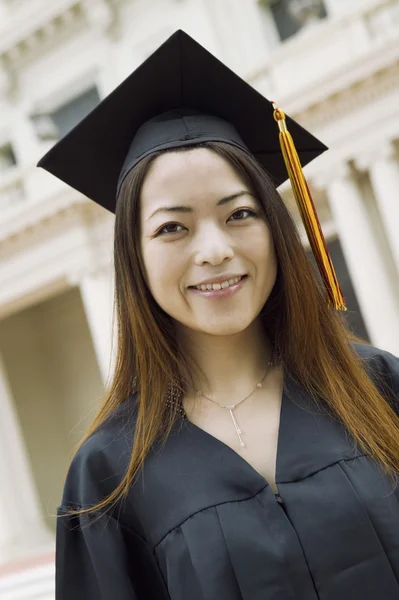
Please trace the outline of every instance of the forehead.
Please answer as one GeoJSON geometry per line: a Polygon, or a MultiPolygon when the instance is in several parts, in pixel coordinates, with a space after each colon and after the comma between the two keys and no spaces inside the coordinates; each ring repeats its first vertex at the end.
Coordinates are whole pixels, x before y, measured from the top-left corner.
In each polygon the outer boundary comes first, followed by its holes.
{"type": "Polygon", "coordinates": [[[156,158],[149,168],[141,190],[141,200],[144,205],[173,196],[187,201],[194,197],[203,196],[222,196],[237,191],[237,187],[247,189],[244,181],[228,161],[211,150],[206,148],[196,148],[182,151],[165,153],[156,158]]]}

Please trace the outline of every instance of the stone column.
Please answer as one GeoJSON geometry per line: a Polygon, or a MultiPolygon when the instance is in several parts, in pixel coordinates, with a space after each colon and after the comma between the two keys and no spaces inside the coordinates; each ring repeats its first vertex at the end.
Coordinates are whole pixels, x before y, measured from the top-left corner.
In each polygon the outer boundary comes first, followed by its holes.
{"type": "Polygon", "coordinates": [[[383,147],[379,147],[372,153],[366,156],[360,157],[356,162],[357,166],[363,170],[368,169],[373,191],[379,210],[396,266],[399,274],[399,164],[393,143],[386,143],[383,147]]]}
{"type": "Polygon", "coordinates": [[[81,295],[87,318],[98,363],[104,383],[108,381],[112,372],[114,359],[112,350],[116,346],[112,336],[112,325],[114,301],[113,284],[111,269],[107,267],[103,267],[81,275],[79,283],[81,295]]]}
{"type": "Polygon", "coordinates": [[[14,406],[11,392],[4,367],[0,355],[0,506],[0,565],[23,557],[32,552],[52,546],[54,536],[46,527],[42,518],[42,513],[23,438],[14,406]]]}
{"type": "Polygon", "coordinates": [[[320,187],[325,187],[351,278],[354,286],[361,311],[372,343],[377,346],[399,355],[399,303],[394,286],[391,281],[384,260],[377,243],[376,237],[357,183],[353,173],[347,164],[342,164],[335,168],[331,168],[329,174],[321,178],[316,177],[314,183],[320,187]]]}

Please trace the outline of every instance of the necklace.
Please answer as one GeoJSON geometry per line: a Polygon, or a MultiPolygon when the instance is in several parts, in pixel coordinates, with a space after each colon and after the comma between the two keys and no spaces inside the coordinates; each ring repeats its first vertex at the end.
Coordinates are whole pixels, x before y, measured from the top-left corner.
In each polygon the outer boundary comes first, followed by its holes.
{"type": "Polygon", "coordinates": [[[252,391],[244,398],[235,404],[233,405],[228,405],[220,404],[211,398],[207,396],[200,390],[196,390],[197,395],[201,396],[223,408],[229,410],[234,426],[240,442],[241,447],[246,447],[241,436],[242,432],[234,416],[233,411],[236,407],[253,395],[258,388],[262,388],[263,382],[269,370],[273,363],[272,360],[269,360],[266,371],[261,381],[257,383],[252,391]]]}

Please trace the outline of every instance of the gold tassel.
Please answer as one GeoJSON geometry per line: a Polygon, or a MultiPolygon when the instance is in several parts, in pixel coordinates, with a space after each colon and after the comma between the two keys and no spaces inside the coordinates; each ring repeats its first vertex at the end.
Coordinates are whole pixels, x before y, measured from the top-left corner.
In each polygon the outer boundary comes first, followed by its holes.
{"type": "Polygon", "coordinates": [[[292,137],[287,128],[284,112],[272,103],[274,110],[274,118],[278,124],[280,132],[279,137],[280,144],[285,163],[295,197],[315,259],[327,290],[327,304],[332,304],[335,309],[346,311],[345,303],[326,244],[317,214],[301,165],[292,137]]]}

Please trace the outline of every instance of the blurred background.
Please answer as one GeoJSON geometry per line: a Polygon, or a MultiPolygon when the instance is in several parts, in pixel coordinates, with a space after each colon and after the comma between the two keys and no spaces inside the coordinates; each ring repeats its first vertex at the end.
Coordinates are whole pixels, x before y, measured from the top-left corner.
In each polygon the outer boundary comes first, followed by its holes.
{"type": "MultiPolygon", "coordinates": [[[[399,356],[399,0],[0,0],[0,599],[5,600],[54,600],[54,560],[55,512],[61,496],[65,472],[74,447],[94,415],[112,367],[112,215],[34,165],[40,157],[106,96],[172,33],[180,27],[329,146],[330,150],[305,169],[349,311],[345,316],[356,334],[399,356]]],[[[298,224],[307,250],[307,241],[288,185],[282,185],[281,191],[298,224]]]]}

